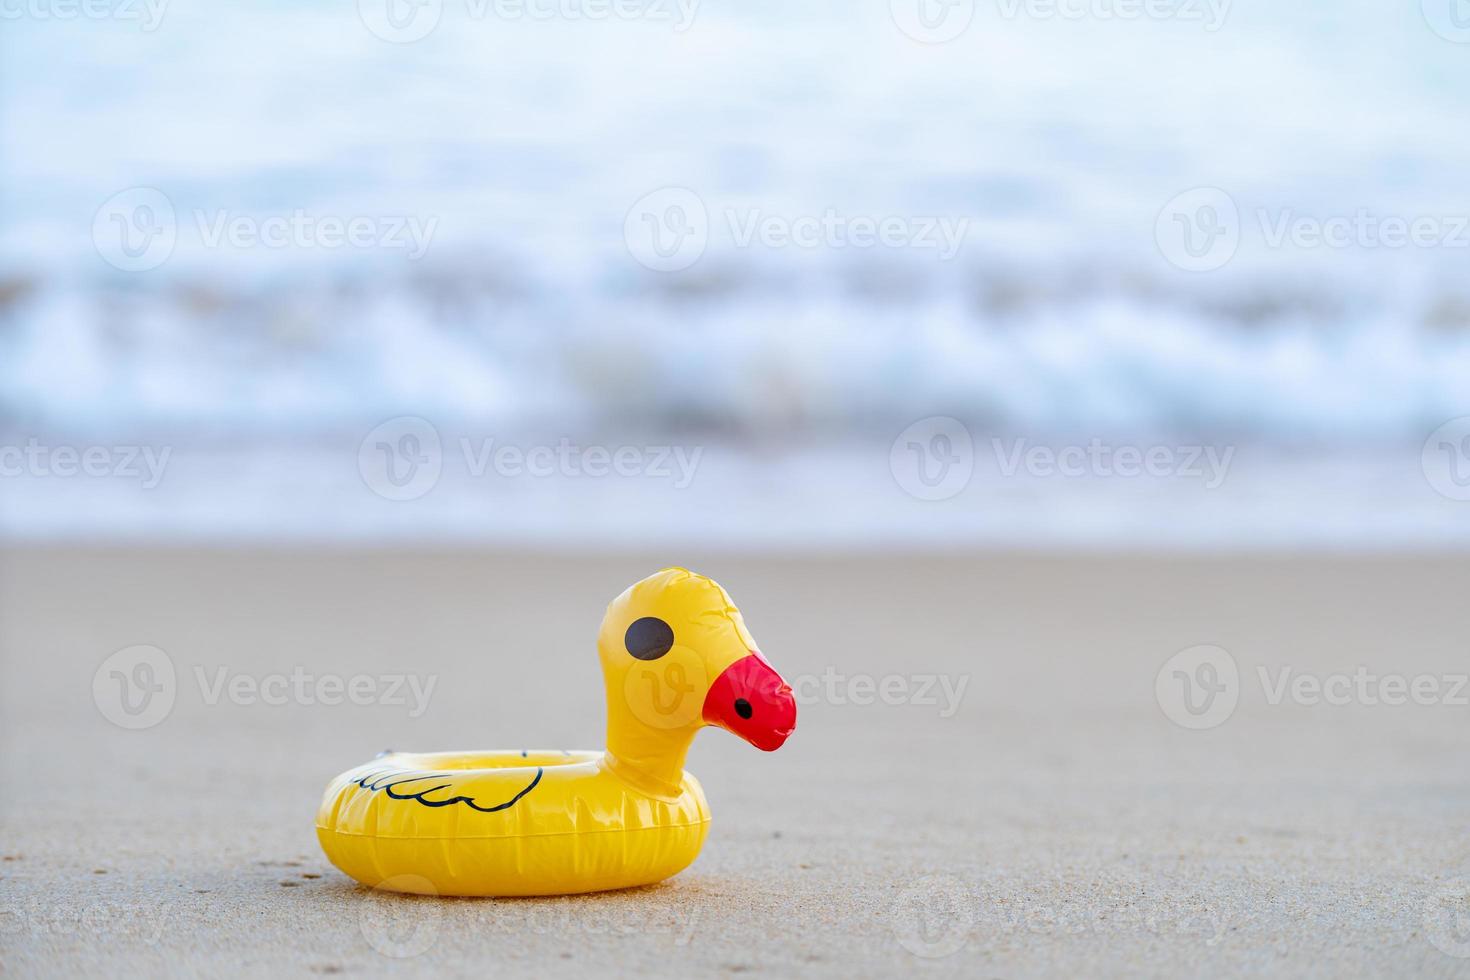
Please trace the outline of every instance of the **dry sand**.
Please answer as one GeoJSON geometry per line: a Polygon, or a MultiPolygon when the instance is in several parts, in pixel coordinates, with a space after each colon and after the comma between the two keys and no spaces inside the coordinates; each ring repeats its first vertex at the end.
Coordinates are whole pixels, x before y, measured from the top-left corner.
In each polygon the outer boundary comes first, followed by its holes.
{"type": "Polygon", "coordinates": [[[1470,976],[1470,911],[1461,874],[1470,873],[1470,706],[1268,703],[1257,668],[1323,677],[1356,669],[1439,678],[1468,670],[1470,561],[1451,559],[848,558],[787,560],[690,555],[580,558],[451,554],[9,550],[1,564],[0,963],[9,975],[294,975],[583,976],[595,973],[1030,976],[1470,976]],[[789,678],[808,677],[797,733],[780,753],[765,755],[716,730],[701,734],[691,758],[716,818],[701,858],[679,877],[649,889],[568,899],[483,901],[385,897],[358,887],[325,863],[312,834],[313,811],[328,777],[386,748],[601,747],[601,690],[591,640],[605,602],[626,584],[676,557],[725,583],[769,657],[789,678]],[[207,703],[222,666],[229,676],[411,674],[439,679],[421,717],[408,705],[207,703]],[[1240,665],[1239,706],[1218,728],[1190,732],[1168,720],[1155,698],[1155,674],[1177,650],[1219,643],[1240,665]],[[137,643],[166,650],[179,676],[173,710],[154,727],[131,732],[109,722],[94,697],[94,674],[111,652],[137,643]],[[826,671],[917,690],[933,675],[969,685],[951,717],[941,703],[852,704],[853,689],[820,682],[826,671]]]}

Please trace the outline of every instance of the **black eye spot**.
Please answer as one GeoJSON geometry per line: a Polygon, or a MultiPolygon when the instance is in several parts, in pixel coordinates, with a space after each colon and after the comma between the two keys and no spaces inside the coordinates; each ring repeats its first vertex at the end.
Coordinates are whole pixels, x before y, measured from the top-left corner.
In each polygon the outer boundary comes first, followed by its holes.
{"type": "Polygon", "coordinates": [[[742,698],[738,698],[734,703],[736,713],[743,719],[751,719],[753,712],[752,706],[746,699],[742,698]]]}
{"type": "Polygon", "coordinates": [[[674,635],[670,626],[662,620],[655,617],[644,617],[631,624],[625,634],[625,647],[630,655],[640,660],[649,661],[660,658],[670,650],[674,642],[674,635]]]}

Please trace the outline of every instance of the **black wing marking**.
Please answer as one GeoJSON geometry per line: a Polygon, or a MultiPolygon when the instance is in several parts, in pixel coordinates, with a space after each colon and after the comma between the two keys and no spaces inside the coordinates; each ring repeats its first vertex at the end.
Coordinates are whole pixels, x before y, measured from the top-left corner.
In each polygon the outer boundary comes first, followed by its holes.
{"type": "Polygon", "coordinates": [[[461,803],[479,812],[490,813],[501,811],[513,806],[539,784],[544,772],[543,767],[538,767],[530,783],[505,802],[485,807],[468,796],[458,795],[445,800],[430,800],[423,798],[428,794],[453,786],[454,772],[423,772],[393,768],[370,771],[354,782],[361,787],[372,792],[382,791],[393,800],[412,800],[427,807],[436,808],[461,803]],[[396,787],[418,781],[439,779],[451,780],[416,792],[396,792],[396,787]]]}

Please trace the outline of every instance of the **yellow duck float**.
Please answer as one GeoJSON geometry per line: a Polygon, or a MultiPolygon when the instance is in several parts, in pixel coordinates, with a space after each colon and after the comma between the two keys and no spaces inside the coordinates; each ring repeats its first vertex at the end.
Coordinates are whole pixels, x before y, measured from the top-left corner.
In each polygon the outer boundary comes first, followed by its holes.
{"type": "Polygon", "coordinates": [[[710,814],[700,783],[682,768],[694,734],[705,725],[721,726],[766,752],[780,748],[795,727],[796,705],[790,687],[761,655],[730,595],[713,580],[680,568],[667,568],[633,585],[610,603],[597,636],[608,711],[606,751],[498,751],[413,754],[390,752],[336,777],[328,786],[316,819],[318,838],[329,860],[344,873],[369,886],[412,893],[463,896],[524,896],[572,894],[650,884],[680,872],[696,858],[707,835],[710,814]]]}

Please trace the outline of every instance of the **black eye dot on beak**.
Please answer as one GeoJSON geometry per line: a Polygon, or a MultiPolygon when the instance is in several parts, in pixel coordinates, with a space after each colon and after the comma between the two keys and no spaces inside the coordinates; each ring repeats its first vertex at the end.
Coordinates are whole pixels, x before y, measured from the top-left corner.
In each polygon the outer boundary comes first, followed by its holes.
{"type": "Polygon", "coordinates": [[[752,706],[746,699],[742,698],[738,698],[734,703],[736,713],[743,719],[751,719],[753,712],[752,706]]]}

